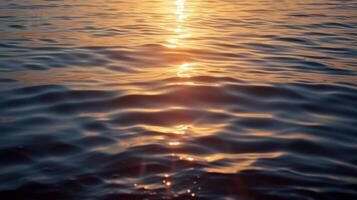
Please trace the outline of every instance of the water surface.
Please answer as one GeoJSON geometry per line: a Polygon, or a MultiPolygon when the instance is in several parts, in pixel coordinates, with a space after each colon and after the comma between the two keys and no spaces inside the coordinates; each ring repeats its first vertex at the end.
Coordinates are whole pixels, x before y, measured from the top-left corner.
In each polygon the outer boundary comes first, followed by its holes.
{"type": "Polygon", "coordinates": [[[49,199],[67,200],[162,199],[235,199],[280,200],[335,199],[351,200],[357,197],[357,1],[327,0],[304,1],[242,0],[103,0],[13,0],[0,2],[0,198],[36,200],[49,199]]]}

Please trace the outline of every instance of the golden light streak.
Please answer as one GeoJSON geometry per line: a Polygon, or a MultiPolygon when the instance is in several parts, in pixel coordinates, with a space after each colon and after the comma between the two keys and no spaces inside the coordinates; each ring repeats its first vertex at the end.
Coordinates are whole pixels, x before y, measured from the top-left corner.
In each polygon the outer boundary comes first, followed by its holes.
{"type": "Polygon", "coordinates": [[[175,14],[179,17],[176,18],[178,18],[177,20],[178,22],[182,22],[186,19],[185,10],[185,0],[177,0],[176,3],[176,10],[175,14]]]}
{"type": "Polygon", "coordinates": [[[177,146],[181,144],[180,142],[169,142],[169,146],[177,146]]]}
{"type": "Polygon", "coordinates": [[[183,63],[185,64],[181,64],[178,69],[177,76],[183,78],[189,78],[191,77],[190,72],[195,68],[193,67],[197,64],[195,63],[183,63]]]}
{"type": "Polygon", "coordinates": [[[176,8],[176,9],[174,13],[176,16],[176,28],[172,30],[176,35],[166,40],[167,43],[163,44],[165,47],[174,49],[179,47],[183,46],[183,42],[179,40],[182,39],[184,39],[189,37],[192,35],[188,33],[187,32],[183,26],[184,23],[187,18],[186,14],[185,13],[185,0],[178,0],[175,2],[176,8]]]}
{"type": "Polygon", "coordinates": [[[190,127],[189,125],[180,125],[176,126],[174,131],[173,132],[174,134],[178,134],[181,135],[185,134],[190,127]]]}

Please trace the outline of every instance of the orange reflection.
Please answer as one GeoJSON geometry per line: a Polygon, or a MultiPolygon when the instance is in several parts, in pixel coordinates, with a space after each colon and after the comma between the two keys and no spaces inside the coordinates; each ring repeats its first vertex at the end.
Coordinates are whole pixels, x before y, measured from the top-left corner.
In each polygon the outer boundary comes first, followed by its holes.
{"type": "Polygon", "coordinates": [[[221,173],[225,173],[229,174],[232,173],[236,173],[242,170],[244,170],[252,167],[252,166],[258,159],[267,158],[276,158],[281,156],[284,154],[281,152],[272,152],[270,153],[260,153],[254,154],[256,153],[236,154],[232,154],[220,153],[211,155],[204,157],[204,160],[209,163],[214,162],[225,159],[226,160],[230,160],[232,161],[230,165],[226,166],[216,166],[212,165],[212,167],[207,167],[204,171],[210,172],[221,173]]]}
{"type": "Polygon", "coordinates": [[[197,64],[195,63],[185,63],[181,65],[180,65],[177,72],[177,76],[183,78],[190,78],[191,76],[190,72],[194,69],[193,67],[197,64]]]}
{"type": "Polygon", "coordinates": [[[186,18],[185,11],[185,0],[177,0],[176,3],[176,11],[175,13],[178,17],[177,21],[179,22],[183,22],[186,18]]]}
{"type": "Polygon", "coordinates": [[[181,144],[180,142],[169,142],[169,144],[168,142],[169,146],[177,146],[181,144]]]}
{"type": "MultiPolygon", "coordinates": [[[[189,45],[185,43],[185,39],[187,39],[191,37],[191,35],[185,27],[185,25],[187,17],[185,9],[185,0],[178,0],[175,2],[176,8],[175,12],[176,18],[176,27],[171,31],[175,34],[174,35],[165,41],[167,42],[164,46],[168,47],[173,49],[181,47],[186,47],[189,45]]],[[[177,67],[175,67],[176,76],[182,78],[190,78],[192,77],[192,73],[196,64],[197,63],[190,62],[186,62],[181,64],[177,67]]],[[[187,56],[185,59],[188,60],[187,56]]]]}
{"type": "Polygon", "coordinates": [[[173,29],[174,35],[173,37],[166,40],[167,43],[163,45],[166,47],[171,48],[177,48],[183,46],[183,42],[179,39],[184,39],[190,37],[190,35],[186,30],[184,27],[184,23],[187,17],[185,13],[185,0],[177,0],[175,4],[176,4],[176,8],[175,12],[176,18],[176,27],[173,29]]]}
{"type": "Polygon", "coordinates": [[[179,126],[175,126],[173,132],[174,134],[178,134],[182,135],[186,133],[190,127],[189,125],[177,125],[179,126]]]}

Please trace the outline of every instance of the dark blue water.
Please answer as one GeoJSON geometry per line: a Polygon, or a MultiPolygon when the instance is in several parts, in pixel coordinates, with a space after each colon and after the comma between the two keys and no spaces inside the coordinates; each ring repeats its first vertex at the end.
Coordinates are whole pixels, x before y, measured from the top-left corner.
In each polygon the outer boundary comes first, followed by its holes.
{"type": "Polygon", "coordinates": [[[86,1],[64,0],[13,0],[0,2],[0,200],[97,200],[175,199],[252,200],[357,200],[357,2],[345,0],[286,1],[258,0],[249,1],[223,0],[90,0],[86,1]]]}

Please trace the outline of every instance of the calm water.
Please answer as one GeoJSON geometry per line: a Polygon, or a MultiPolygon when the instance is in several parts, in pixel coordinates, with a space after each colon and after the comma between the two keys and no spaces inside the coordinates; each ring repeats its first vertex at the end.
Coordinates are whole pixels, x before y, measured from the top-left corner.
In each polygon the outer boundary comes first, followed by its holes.
{"type": "Polygon", "coordinates": [[[357,199],[357,2],[345,0],[284,1],[262,0],[89,0],[85,1],[67,0],[13,0],[0,2],[0,199],[7,200],[68,200],[166,199],[263,200],[357,199]]]}

